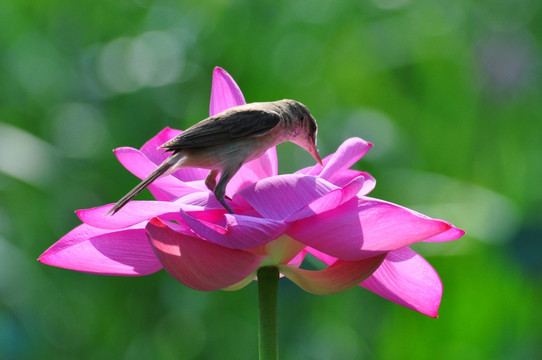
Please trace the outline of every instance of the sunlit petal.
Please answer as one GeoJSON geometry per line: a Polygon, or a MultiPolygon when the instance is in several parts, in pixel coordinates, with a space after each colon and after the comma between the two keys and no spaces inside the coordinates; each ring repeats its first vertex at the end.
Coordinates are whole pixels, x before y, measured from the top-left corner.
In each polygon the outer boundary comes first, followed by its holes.
{"type": "Polygon", "coordinates": [[[297,175],[281,175],[274,177],[265,179],[242,190],[239,194],[246,200],[264,217],[276,220],[281,220],[286,218],[318,198],[338,188],[323,179],[317,177],[297,175]]]}
{"type": "Polygon", "coordinates": [[[160,270],[162,266],[154,254],[145,234],[144,226],[114,231],[93,228],[86,224],[82,224],[71,231],[42,254],[38,260],[42,263],[67,269],[90,273],[106,275],[133,276],[147,275],[160,270]]]}
{"type": "Polygon", "coordinates": [[[215,67],[213,74],[209,115],[213,116],[232,107],[242,105],[246,103],[243,95],[239,87],[232,77],[223,69],[219,67],[215,67]]]}
{"type": "Polygon", "coordinates": [[[141,147],[140,151],[150,160],[157,165],[161,164],[161,163],[172,154],[169,153],[165,153],[163,149],[159,150],[159,146],[172,139],[183,132],[183,131],[166,127],[153,137],[149,140],[141,147]]]}
{"type": "Polygon", "coordinates": [[[181,207],[188,211],[192,211],[203,210],[203,207],[186,204],[179,200],[173,202],[161,201],[131,201],[125,205],[122,209],[113,215],[107,213],[113,206],[113,204],[106,205],[89,209],[77,210],[76,213],[80,220],[87,224],[97,228],[106,229],[122,229],[139,223],[148,221],[151,218],[157,216],[164,220],[180,220],[179,210],[181,207]]]}
{"type": "MultiPolygon", "coordinates": [[[[124,147],[115,149],[115,154],[123,166],[140,179],[144,179],[156,169],[157,165],[148,158],[139,150],[127,147],[124,147]]],[[[177,178],[171,175],[157,178],[149,187],[149,190],[154,194],[153,189],[158,189],[163,193],[167,195],[168,199],[159,199],[162,200],[172,200],[193,192],[202,190],[200,187],[195,187],[193,183],[189,183],[181,181],[177,178]]],[[[138,183],[135,181],[134,186],[138,183]]]]}
{"type": "Polygon", "coordinates": [[[438,275],[428,262],[409,248],[406,247],[390,252],[379,268],[366,280],[360,284],[362,286],[389,300],[432,317],[436,317],[440,303],[442,294],[442,284],[438,275]]]}
{"type": "Polygon", "coordinates": [[[367,142],[360,138],[355,137],[345,140],[339,147],[336,152],[328,156],[323,161],[324,165],[323,169],[319,164],[299,171],[308,175],[317,175],[333,183],[334,183],[334,177],[341,176],[343,171],[349,168],[354,164],[372,147],[371,143],[367,142]]]}
{"type": "Polygon", "coordinates": [[[431,219],[394,204],[371,198],[362,198],[351,200],[329,211],[296,221],[288,231],[289,236],[311,247],[335,257],[346,260],[358,260],[371,256],[371,252],[378,252],[394,250],[429,238],[447,231],[452,227],[449,223],[439,220],[431,219]]]}

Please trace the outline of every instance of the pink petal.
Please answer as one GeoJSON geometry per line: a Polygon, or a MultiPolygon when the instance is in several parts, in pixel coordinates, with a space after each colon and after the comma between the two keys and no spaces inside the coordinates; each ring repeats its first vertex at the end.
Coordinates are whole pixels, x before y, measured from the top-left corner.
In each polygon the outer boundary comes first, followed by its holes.
{"type": "Polygon", "coordinates": [[[45,264],[78,271],[106,275],[139,276],[147,275],[159,271],[162,267],[156,258],[149,244],[142,226],[118,231],[112,231],[94,228],[83,223],[68,233],[41,255],[38,260],[45,264]]]}
{"type": "MultiPolygon", "coordinates": [[[[171,152],[166,152],[162,149],[158,149],[158,147],[178,135],[182,133],[182,131],[177,129],[165,128],[143,145],[141,151],[150,161],[158,166],[167,158],[171,156],[171,152]]],[[[207,175],[209,171],[205,169],[193,168],[183,168],[171,175],[184,182],[203,180],[207,175]]]]}
{"type": "Polygon", "coordinates": [[[223,69],[219,67],[215,67],[213,74],[210,105],[209,115],[213,116],[232,107],[242,105],[246,103],[243,95],[240,89],[232,77],[223,69]]]}
{"type": "Polygon", "coordinates": [[[462,230],[454,227],[450,224],[451,228],[449,230],[435,236],[429,238],[423,241],[430,242],[440,242],[456,240],[463,236],[466,232],[462,230]]]}
{"type": "Polygon", "coordinates": [[[276,147],[271,147],[260,157],[243,165],[236,175],[228,182],[227,193],[231,198],[242,189],[258,181],[278,174],[278,162],[277,158],[276,147]]]}
{"type": "Polygon", "coordinates": [[[307,252],[304,248],[302,251],[301,251],[294,257],[288,262],[288,265],[292,267],[299,268],[301,265],[306,256],[307,252]]]}
{"type": "MultiPolygon", "coordinates": [[[[152,171],[156,170],[158,164],[153,162],[144,154],[139,150],[129,147],[121,147],[115,149],[114,153],[117,158],[122,165],[133,174],[139,178],[142,179],[146,178],[152,171]]],[[[175,181],[170,178],[167,178],[171,181],[175,181]]]]}
{"type": "Polygon", "coordinates": [[[83,222],[94,227],[104,229],[122,229],[137,224],[141,222],[145,222],[154,217],[159,217],[163,220],[181,221],[180,210],[189,211],[218,211],[221,215],[226,211],[223,207],[209,191],[202,191],[189,194],[174,201],[141,201],[133,200],[126,204],[120,211],[113,215],[106,215],[114,204],[110,204],[89,209],[77,210],[76,213],[83,222]]]}
{"type": "MultiPolygon", "coordinates": [[[[293,173],[296,174],[301,174],[306,175],[317,176],[319,175],[323,168],[319,163],[315,165],[303,168],[293,173]]],[[[332,156],[333,155],[329,155],[323,159],[322,158],[322,162],[325,168],[326,165],[330,160],[332,156]]]]}
{"type": "Polygon", "coordinates": [[[314,256],[325,264],[330,265],[337,261],[338,259],[325,253],[319,251],[310,247],[306,247],[305,250],[309,253],[314,256]]]}
{"type": "Polygon", "coordinates": [[[359,138],[350,138],[343,142],[336,152],[326,157],[323,162],[324,164],[324,169],[319,165],[309,168],[303,170],[306,175],[317,175],[333,183],[335,177],[340,175],[343,171],[349,168],[359,160],[372,146],[372,144],[359,138]]]}
{"type": "Polygon", "coordinates": [[[298,175],[281,175],[264,179],[256,183],[241,190],[239,193],[252,207],[260,213],[263,217],[276,220],[283,220],[308,204],[337,188],[333,185],[324,180],[317,177],[298,175]]]}
{"type": "MultiPolygon", "coordinates": [[[[365,172],[361,172],[361,176],[363,176],[365,180],[363,184],[363,186],[360,190],[357,195],[360,196],[364,196],[371,192],[375,187],[376,185],[376,181],[370,174],[365,172]]],[[[350,176],[346,177],[347,176],[343,177],[341,175],[334,177],[334,178],[333,182],[339,186],[344,186],[342,185],[338,185],[341,184],[348,179],[350,179],[350,176]]],[[[348,172],[353,170],[346,170],[342,173],[348,172]]]]}
{"type": "Polygon", "coordinates": [[[318,214],[335,208],[348,201],[358,194],[363,187],[365,180],[364,176],[359,176],[342,188],[335,189],[316,199],[285,219],[286,222],[292,222],[318,214]]]}
{"type": "Polygon", "coordinates": [[[158,147],[182,133],[182,130],[172,129],[167,127],[162,130],[156,135],[145,143],[141,148],[141,152],[154,163],[157,165],[161,164],[165,159],[171,155],[171,153],[165,153],[163,149],[159,150],[158,147]]]}
{"type": "MultiPolygon", "coordinates": [[[[199,207],[208,210],[213,210],[217,209],[220,210],[225,211],[223,205],[219,203],[213,193],[207,190],[204,191],[194,192],[186,195],[176,201],[184,208],[188,211],[196,210],[189,207],[190,206],[199,207]]],[[[231,206],[236,209],[235,205],[231,206]]]]}
{"type": "Polygon", "coordinates": [[[356,170],[346,169],[336,174],[330,182],[337,186],[342,187],[344,186],[354,179],[361,176],[365,178],[364,186],[357,195],[365,195],[372,191],[376,185],[376,181],[369,173],[356,170]]]}
{"type": "Polygon", "coordinates": [[[223,210],[220,215],[217,213],[211,215],[209,211],[199,212],[193,212],[187,213],[181,209],[180,213],[184,223],[196,236],[222,246],[232,249],[248,249],[256,247],[269,242],[279,237],[286,231],[289,226],[283,222],[274,220],[234,214],[225,214],[223,210]]]}
{"type": "MultiPolygon", "coordinates": [[[[194,182],[200,180],[204,180],[207,176],[211,170],[200,168],[187,167],[185,168],[181,168],[172,174],[175,178],[187,183],[190,182],[194,182]]],[[[171,155],[171,153],[168,154],[171,155]]]]}
{"type": "Polygon", "coordinates": [[[451,225],[444,221],[430,218],[407,208],[385,201],[368,197],[363,197],[358,200],[359,218],[363,228],[364,244],[364,248],[368,250],[380,250],[384,248],[387,250],[394,250],[427,239],[445,232],[451,229],[451,225]]]}
{"type": "MultiPolygon", "coordinates": [[[[145,179],[152,171],[156,170],[157,166],[140,151],[129,147],[115,149],[115,154],[122,165],[128,169],[134,175],[141,179],[145,179]]],[[[161,200],[172,200],[196,191],[201,191],[201,185],[196,187],[195,183],[186,183],[171,175],[156,179],[149,187],[149,190],[154,193],[153,189],[158,189],[163,193],[167,195],[166,199],[159,198],[161,200]]],[[[187,167],[176,172],[176,174],[186,170],[188,171],[187,167]]],[[[191,169],[190,171],[195,170],[203,170],[201,169],[191,169]]],[[[132,186],[136,186],[135,182],[132,186]]]]}
{"type": "MultiPolygon", "coordinates": [[[[146,178],[149,174],[157,168],[162,163],[155,163],[142,152],[136,149],[128,147],[122,147],[114,150],[114,152],[119,162],[133,174],[142,179],[146,178]]],[[[161,184],[160,186],[165,188],[178,186],[174,180],[179,180],[186,183],[205,179],[209,172],[207,169],[193,168],[181,168],[169,176],[162,177],[156,180],[153,184],[161,184]],[[164,180],[169,178],[169,183],[164,180]]],[[[156,152],[160,152],[162,150],[155,150],[156,152]]],[[[169,153],[166,157],[172,154],[169,153]]]]}
{"type": "Polygon", "coordinates": [[[320,173],[319,176],[333,183],[333,178],[344,170],[349,168],[359,160],[373,145],[359,138],[350,138],[343,142],[343,143],[331,157],[330,161],[326,163],[323,169],[320,173]]]}
{"type": "Polygon", "coordinates": [[[344,260],[355,261],[376,256],[386,251],[385,249],[377,250],[372,249],[366,250],[365,248],[364,235],[359,217],[358,208],[358,199],[354,198],[331,210],[317,214],[311,217],[304,218],[293,223],[287,234],[296,240],[306,245],[330,256],[344,260]]]}
{"type": "Polygon", "coordinates": [[[362,286],[389,300],[401,305],[415,310],[426,315],[433,317],[437,317],[438,309],[440,304],[442,293],[442,283],[437,273],[425,259],[407,247],[390,252],[380,267],[366,280],[359,285],[362,286]]]}
{"type": "Polygon", "coordinates": [[[182,234],[173,230],[157,218],[153,218],[147,225],[147,235],[156,255],[166,270],[177,280],[187,286],[200,291],[212,291],[226,288],[240,282],[252,274],[261,262],[263,257],[245,251],[230,249],[199,239],[182,234]]]}
{"type": "Polygon", "coordinates": [[[182,208],[194,211],[204,209],[200,206],[188,205],[182,202],[182,200],[178,200],[173,202],[159,201],[131,201],[124,206],[120,211],[113,215],[106,215],[113,205],[113,204],[106,205],[89,209],[77,210],[76,213],[82,222],[94,227],[102,229],[122,229],[142,222],[147,221],[153,217],[159,217],[164,220],[180,220],[179,210],[182,208]]]}
{"type": "Polygon", "coordinates": [[[363,187],[357,195],[364,196],[372,191],[376,185],[376,181],[369,173],[348,169],[365,154],[373,145],[359,138],[350,138],[343,143],[335,153],[328,156],[323,160],[324,167],[317,165],[299,170],[294,174],[301,174],[319,176],[325,179],[336,186],[343,187],[353,179],[360,176],[364,176],[365,182],[363,187]]]}
{"type": "Polygon", "coordinates": [[[332,210],[307,218],[295,222],[287,233],[291,237],[309,246],[332,256],[345,260],[358,260],[370,256],[374,256],[374,252],[380,252],[394,250],[433,237],[450,229],[451,225],[443,221],[431,219],[394,204],[371,198],[364,197],[353,199],[332,210]]]}
{"type": "MultiPolygon", "coordinates": [[[[376,181],[369,173],[356,170],[349,169],[345,169],[340,172],[334,175],[330,182],[335,185],[339,187],[343,187],[355,178],[362,176],[366,179],[363,187],[358,194],[358,195],[362,196],[366,195],[372,191],[376,185],[376,181]]],[[[297,171],[293,174],[315,175],[316,177],[320,171],[320,170],[313,171],[321,165],[315,165],[315,166],[309,167],[297,171]],[[316,175],[311,173],[315,172],[316,175]]],[[[325,161],[324,164],[325,167],[325,161]]]]}
{"type": "Polygon", "coordinates": [[[343,261],[339,260],[324,270],[316,271],[301,269],[288,265],[278,265],[280,272],[306,291],[314,294],[323,295],[340,293],[353,287],[359,283],[359,279],[365,279],[373,273],[380,265],[386,256],[386,254],[382,254],[374,257],[358,261],[343,261]]]}

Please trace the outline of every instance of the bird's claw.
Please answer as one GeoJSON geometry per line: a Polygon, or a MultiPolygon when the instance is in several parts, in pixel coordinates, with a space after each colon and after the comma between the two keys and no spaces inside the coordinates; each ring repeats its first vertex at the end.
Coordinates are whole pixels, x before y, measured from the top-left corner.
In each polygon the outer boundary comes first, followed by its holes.
{"type": "MultiPolygon", "coordinates": [[[[226,203],[224,199],[219,199],[218,201],[222,204],[225,209],[231,214],[235,214],[228,204],[226,203]]],[[[228,198],[230,201],[232,200],[228,198]]]]}

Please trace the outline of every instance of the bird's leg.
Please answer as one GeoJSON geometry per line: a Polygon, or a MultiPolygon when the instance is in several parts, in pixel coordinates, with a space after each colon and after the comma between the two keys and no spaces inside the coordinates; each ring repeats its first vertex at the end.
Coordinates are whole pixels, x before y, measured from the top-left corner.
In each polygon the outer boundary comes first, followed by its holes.
{"type": "MultiPolygon", "coordinates": [[[[233,210],[230,207],[224,200],[225,194],[226,186],[231,179],[243,164],[238,164],[240,165],[233,168],[224,169],[221,174],[220,179],[217,184],[213,191],[217,199],[224,207],[229,213],[234,214],[233,210]]],[[[227,198],[230,200],[232,199],[227,198]]]]}
{"type": "Polygon", "coordinates": [[[215,191],[214,190],[216,186],[216,178],[218,174],[218,170],[211,170],[207,177],[206,176],[205,183],[206,187],[211,191],[215,191]]]}
{"type": "MultiPolygon", "coordinates": [[[[216,179],[218,172],[218,170],[211,170],[211,171],[208,175],[205,180],[205,184],[207,188],[211,191],[214,191],[216,186],[216,179]]],[[[231,200],[232,199],[227,196],[223,196],[227,199],[231,201],[231,200]]],[[[225,205],[221,202],[226,208],[228,210],[227,205],[225,205]]]]}

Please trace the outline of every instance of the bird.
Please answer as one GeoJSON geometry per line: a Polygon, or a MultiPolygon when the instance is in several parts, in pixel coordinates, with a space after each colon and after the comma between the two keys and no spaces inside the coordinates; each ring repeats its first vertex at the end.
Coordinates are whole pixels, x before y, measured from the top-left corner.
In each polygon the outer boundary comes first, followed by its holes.
{"type": "Polygon", "coordinates": [[[305,105],[295,100],[286,99],[270,102],[257,102],[236,106],[200,121],[177,136],[157,148],[173,153],[161,163],[157,169],[125,195],[106,214],[115,214],[131,200],[159,177],[171,174],[181,168],[190,167],[209,169],[209,173],[205,180],[206,187],[213,192],[216,198],[229,213],[235,213],[224,199],[227,184],[242,166],[245,163],[261,156],[271,147],[289,141],[303,148],[310,153],[319,164],[324,166],[316,147],[318,126],[315,119],[305,105]],[[217,184],[216,178],[220,172],[220,178],[217,184]]]}

